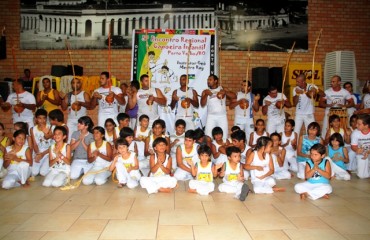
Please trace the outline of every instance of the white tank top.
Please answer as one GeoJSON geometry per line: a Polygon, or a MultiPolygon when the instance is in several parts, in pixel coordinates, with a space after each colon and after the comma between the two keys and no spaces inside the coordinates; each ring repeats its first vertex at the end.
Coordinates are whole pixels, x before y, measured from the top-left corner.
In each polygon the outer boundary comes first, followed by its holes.
{"type": "MultiPolygon", "coordinates": [[[[155,139],[154,138],[153,134],[152,133],[149,137],[150,141],[149,139],[149,143],[148,150],[153,150],[153,146],[152,146],[155,139]]],[[[160,136],[164,138],[165,138],[165,135],[160,136]]]]}
{"type": "Polygon", "coordinates": [[[185,133],[179,136],[175,134],[177,133],[174,133],[170,135],[170,142],[174,142],[177,138],[179,140],[171,149],[171,154],[176,154],[177,148],[179,146],[183,144],[184,142],[185,137],[185,133]]]}
{"type": "Polygon", "coordinates": [[[266,154],[265,157],[265,159],[259,159],[257,151],[254,151],[254,156],[251,166],[259,166],[263,167],[263,171],[255,170],[251,170],[251,179],[252,181],[257,180],[261,180],[256,177],[259,177],[265,174],[269,171],[270,154],[266,154]]]}
{"type": "MultiPolygon", "coordinates": [[[[56,169],[68,171],[70,170],[69,165],[70,164],[68,164],[62,160],[60,161],[62,162],[55,162],[53,166],[51,166],[51,168],[56,169]]],[[[53,143],[50,148],[51,148],[52,159],[56,158],[56,154],[55,149],[56,145],[57,144],[53,143]]],[[[60,152],[65,156],[66,156],[67,152],[67,143],[63,143],[63,146],[60,152]]]]}
{"type": "Polygon", "coordinates": [[[135,165],[135,153],[133,152],[129,152],[130,154],[128,158],[127,159],[123,159],[122,156],[118,156],[118,158],[117,162],[124,165],[126,168],[126,169],[130,167],[130,166],[134,167],[135,165]]]}
{"type": "Polygon", "coordinates": [[[111,135],[110,136],[106,130],[105,135],[105,140],[113,146],[114,144],[114,133],[111,135]]]}
{"type": "MultiPolygon", "coordinates": [[[[344,129],[342,128],[340,128],[339,135],[340,133],[344,140],[344,129]]],[[[335,133],[336,133],[333,128],[330,128],[330,135],[334,134],[335,133]]]]}
{"type": "Polygon", "coordinates": [[[251,108],[253,102],[251,98],[251,94],[250,92],[246,94],[240,91],[237,94],[237,101],[241,100],[242,99],[248,99],[246,100],[250,103],[249,104],[248,108],[245,109],[240,107],[239,104],[235,107],[235,116],[236,116],[248,119],[253,118],[253,111],[251,108]]]}
{"type": "Polygon", "coordinates": [[[293,148],[291,142],[292,144],[292,142],[295,138],[295,134],[296,133],[292,132],[290,137],[287,137],[285,134],[285,132],[282,132],[281,141],[282,145],[286,144],[288,140],[290,140],[289,144],[284,148],[288,151],[296,151],[293,148]]]}
{"type": "Polygon", "coordinates": [[[214,140],[213,139],[212,144],[216,147],[216,151],[218,151],[219,147],[223,146],[219,144],[214,140]]]}
{"type": "Polygon", "coordinates": [[[238,176],[240,173],[240,163],[238,163],[235,169],[232,169],[228,160],[227,162],[226,160],[225,165],[225,174],[223,180],[231,182],[236,181],[238,180],[238,176]]]}
{"type": "Polygon", "coordinates": [[[128,148],[129,151],[135,153],[136,155],[135,151],[135,148],[136,142],[134,141],[132,141],[128,148]]]}
{"type": "Polygon", "coordinates": [[[137,95],[138,113],[138,117],[139,117],[144,114],[146,114],[151,120],[156,119],[159,117],[158,112],[158,106],[157,102],[153,102],[153,105],[151,106],[150,107],[147,103],[147,101],[150,95],[152,95],[157,98],[157,94],[155,89],[153,88],[151,88],[146,90],[140,89],[138,90],[137,95]]]}
{"type": "MultiPolygon", "coordinates": [[[[70,99],[68,102],[68,120],[75,120],[77,121],[80,117],[85,116],[86,116],[87,109],[85,107],[81,106],[81,110],[77,111],[72,110],[71,106],[75,101],[84,102],[85,102],[84,93],[86,92],[82,91],[79,94],[75,95],[70,92],[70,99]]],[[[69,97],[68,95],[67,97],[69,97]]]]}
{"type": "MultiPolygon", "coordinates": [[[[272,153],[271,152],[272,161],[273,159],[274,169],[276,171],[278,169],[284,168],[282,167],[284,166],[280,167],[277,159],[277,155],[276,155],[272,153]]],[[[279,151],[278,154],[280,154],[283,149],[283,147],[279,147],[279,151]]],[[[284,159],[283,160],[284,162],[284,159]]]]}
{"type": "Polygon", "coordinates": [[[245,164],[246,160],[246,156],[247,152],[251,147],[246,144],[245,143],[245,147],[242,153],[241,154],[241,158],[240,162],[243,164],[245,164]]]}
{"type": "Polygon", "coordinates": [[[148,137],[150,132],[149,128],[148,128],[144,131],[145,132],[141,131],[141,127],[140,126],[136,126],[136,132],[135,136],[136,138],[140,138],[144,139],[148,137]]]}
{"type": "Polygon", "coordinates": [[[182,154],[183,164],[190,168],[190,166],[187,162],[187,159],[191,159],[193,162],[194,163],[198,162],[198,158],[197,149],[198,144],[194,143],[193,146],[192,150],[189,153],[185,151],[185,146],[184,144],[180,145],[180,147],[182,154]]]}
{"type": "Polygon", "coordinates": [[[222,99],[217,98],[217,93],[221,91],[223,89],[220,86],[214,89],[209,89],[212,93],[212,95],[207,97],[207,110],[208,114],[217,115],[225,115],[226,113],[226,96],[222,99]]]}
{"type": "Polygon", "coordinates": [[[257,143],[258,138],[263,137],[261,136],[266,136],[267,137],[268,136],[266,131],[263,131],[265,132],[261,135],[258,135],[257,132],[253,132],[253,141],[252,145],[256,145],[257,143]]]}
{"type": "Polygon", "coordinates": [[[196,179],[199,181],[212,182],[213,180],[212,166],[213,166],[212,162],[208,162],[207,166],[206,167],[202,167],[200,163],[201,162],[197,163],[197,169],[198,167],[196,179]]]}
{"type": "MultiPolygon", "coordinates": [[[[186,97],[186,92],[182,91],[180,88],[175,91],[177,91],[177,95],[179,98],[179,99],[176,105],[176,112],[175,110],[176,118],[192,117],[193,113],[193,106],[194,105],[190,104],[189,108],[186,109],[182,107],[181,103],[186,97]]],[[[193,89],[191,88],[189,88],[187,92],[188,98],[193,99],[193,89]]]]}
{"type": "MultiPolygon", "coordinates": [[[[42,152],[46,150],[50,147],[51,143],[51,139],[47,139],[47,141],[44,137],[44,132],[40,130],[39,129],[37,125],[32,128],[33,130],[33,132],[34,138],[39,148],[39,151],[42,152]]],[[[50,125],[45,126],[50,129],[50,125]]]]}
{"type": "MultiPolygon", "coordinates": [[[[95,142],[93,142],[90,144],[90,148],[91,152],[98,150],[101,154],[106,155],[107,155],[107,142],[105,141],[104,140],[102,144],[98,149],[96,146],[95,142]]],[[[96,166],[106,167],[111,163],[100,157],[97,157],[94,163],[95,167],[96,166]]]]}
{"type": "MultiPolygon", "coordinates": [[[[165,174],[161,168],[158,168],[156,172],[154,173],[150,173],[150,176],[158,177],[159,176],[164,176],[168,174],[165,174]]],[[[168,160],[169,156],[170,155],[166,154],[166,158],[164,164],[163,162],[163,166],[165,166],[166,167],[168,163],[168,160]]],[[[155,161],[154,163],[156,164],[158,160],[157,155],[156,153],[154,156],[154,161],[155,161]]]]}
{"type": "MultiPolygon", "coordinates": [[[[23,145],[21,149],[17,152],[15,153],[18,159],[19,158],[23,160],[26,161],[26,151],[28,148],[28,146],[23,145]]],[[[6,146],[6,152],[8,153],[12,150],[12,146],[8,146],[7,148],[6,146]]],[[[11,160],[10,164],[18,164],[19,162],[12,160],[11,160]]]]}

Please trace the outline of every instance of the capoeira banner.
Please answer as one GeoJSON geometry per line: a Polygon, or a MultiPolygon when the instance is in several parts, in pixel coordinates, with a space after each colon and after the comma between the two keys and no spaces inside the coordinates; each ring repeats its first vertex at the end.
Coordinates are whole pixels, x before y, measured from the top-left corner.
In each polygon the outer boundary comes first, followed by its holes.
{"type": "MultiPolygon", "coordinates": [[[[134,30],[133,38],[132,59],[132,69],[131,78],[139,80],[141,75],[148,74],[150,78],[152,88],[159,88],[167,99],[167,106],[160,107],[159,111],[161,119],[165,120],[167,125],[167,130],[171,131],[174,127],[174,123],[176,108],[172,110],[170,106],[173,91],[180,87],[179,79],[181,75],[189,73],[189,86],[195,89],[200,95],[207,86],[207,79],[209,75],[217,73],[217,49],[215,29],[193,30],[174,30],[170,29],[162,30],[163,29],[151,30],[143,29],[141,30],[134,30]],[[189,64],[187,61],[189,53],[189,64]],[[189,50],[190,42],[191,46],[189,50]]],[[[193,118],[196,127],[203,127],[206,117],[204,113],[205,109],[199,108],[194,111],[193,118]]]]}

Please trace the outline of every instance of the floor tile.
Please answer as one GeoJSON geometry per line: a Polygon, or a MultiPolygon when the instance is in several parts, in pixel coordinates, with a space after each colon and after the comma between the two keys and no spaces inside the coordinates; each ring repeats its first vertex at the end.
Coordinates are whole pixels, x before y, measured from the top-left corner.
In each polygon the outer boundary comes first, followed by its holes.
{"type": "Polygon", "coordinates": [[[1,239],[4,235],[5,236],[14,230],[17,226],[18,225],[14,225],[7,224],[3,225],[0,225],[0,237],[1,239]]]}
{"type": "Polygon", "coordinates": [[[207,214],[216,214],[220,212],[220,209],[227,209],[227,212],[240,213],[245,212],[249,212],[249,211],[245,205],[240,200],[236,199],[234,200],[236,201],[229,201],[209,202],[203,202],[204,209],[207,214]]]}
{"type": "Polygon", "coordinates": [[[193,236],[193,231],[192,226],[174,226],[160,225],[158,226],[157,239],[162,240],[170,239],[177,240],[187,240],[194,239],[193,236]]]}
{"type": "Polygon", "coordinates": [[[151,210],[146,210],[144,211],[136,208],[134,209],[130,209],[130,210],[127,216],[127,220],[141,220],[154,221],[158,221],[159,215],[160,210],[155,209],[151,210]]]}
{"type": "Polygon", "coordinates": [[[114,205],[102,205],[100,206],[91,206],[84,212],[80,218],[83,219],[126,219],[126,217],[131,207],[130,205],[126,206],[114,205]]]}
{"type": "MultiPolygon", "coordinates": [[[[301,201],[298,203],[279,203],[273,204],[274,207],[283,214],[288,217],[298,217],[319,216],[327,216],[328,214],[324,212],[319,208],[309,203],[310,200],[304,200],[306,201],[301,201]]],[[[325,199],[324,199],[320,199],[316,201],[330,201],[325,199]]]]}
{"type": "Polygon", "coordinates": [[[331,240],[344,240],[345,238],[337,232],[331,229],[299,229],[295,230],[291,229],[292,230],[284,230],[284,231],[288,236],[290,239],[295,240],[316,240],[320,239],[331,240]]]}
{"type": "Polygon", "coordinates": [[[344,235],[347,239],[352,240],[366,240],[370,239],[370,234],[346,234],[344,235]]]}
{"type": "Polygon", "coordinates": [[[39,232],[33,232],[29,231],[31,232],[11,232],[2,238],[0,239],[3,240],[18,240],[22,239],[33,240],[38,240],[42,238],[47,232],[37,231],[39,232]]]}
{"type": "Polygon", "coordinates": [[[162,210],[160,211],[159,222],[160,225],[207,225],[208,223],[205,212],[201,210],[177,209],[175,210],[162,210]]]}
{"type": "Polygon", "coordinates": [[[87,205],[83,205],[77,204],[67,201],[67,202],[57,208],[54,212],[55,213],[72,214],[77,214],[79,215],[83,213],[89,206],[87,205]]]}
{"type": "Polygon", "coordinates": [[[324,222],[318,217],[289,217],[289,220],[299,229],[326,229],[331,227],[324,222]]]}
{"type": "Polygon", "coordinates": [[[17,207],[12,210],[12,212],[21,213],[50,213],[54,211],[56,209],[64,203],[61,201],[55,201],[37,200],[33,200],[31,201],[27,201],[21,204],[17,207]]]}
{"type": "Polygon", "coordinates": [[[370,234],[370,221],[364,217],[359,215],[347,215],[345,216],[340,216],[342,217],[334,216],[324,217],[320,217],[320,219],[329,225],[334,229],[339,232],[343,234],[370,234]]]}
{"type": "Polygon", "coordinates": [[[241,222],[237,213],[218,213],[216,214],[207,214],[207,219],[210,225],[214,225],[218,224],[220,225],[225,224],[223,225],[234,224],[240,224],[241,222]]]}
{"type": "Polygon", "coordinates": [[[276,212],[266,213],[238,213],[239,216],[244,225],[247,229],[248,230],[273,230],[292,229],[296,229],[296,227],[283,215],[280,213],[276,212]]]}
{"type": "Polygon", "coordinates": [[[72,232],[49,232],[42,237],[41,240],[64,240],[68,239],[79,240],[95,240],[99,239],[100,233],[101,232],[95,231],[84,232],[82,231],[76,231],[72,232]]]}
{"type": "Polygon", "coordinates": [[[151,221],[144,221],[122,220],[110,220],[101,235],[99,239],[155,239],[156,235],[157,226],[157,222],[151,221]]]}
{"type": "Polygon", "coordinates": [[[29,219],[18,227],[17,227],[15,231],[64,231],[68,230],[71,225],[76,221],[79,216],[78,214],[67,214],[55,213],[53,214],[36,214],[29,219]]]}
{"type": "Polygon", "coordinates": [[[11,212],[5,215],[0,218],[0,226],[9,224],[12,225],[18,225],[23,223],[33,216],[33,214],[31,213],[15,213],[11,212]]]}
{"type": "Polygon", "coordinates": [[[209,239],[216,240],[221,239],[219,240],[229,239],[238,240],[238,239],[242,240],[246,240],[251,239],[250,235],[248,233],[242,225],[219,225],[217,224],[215,225],[197,226],[197,225],[193,227],[195,239],[209,239]]]}
{"type": "Polygon", "coordinates": [[[96,231],[100,232],[103,231],[108,222],[108,220],[96,219],[78,219],[78,220],[74,222],[72,226],[67,230],[70,232],[76,232],[78,231],[83,232],[96,231]]]}
{"type": "Polygon", "coordinates": [[[273,230],[266,231],[266,230],[261,231],[251,230],[249,231],[248,231],[251,236],[253,240],[272,240],[270,239],[279,240],[288,240],[290,239],[283,231],[273,230]]]}

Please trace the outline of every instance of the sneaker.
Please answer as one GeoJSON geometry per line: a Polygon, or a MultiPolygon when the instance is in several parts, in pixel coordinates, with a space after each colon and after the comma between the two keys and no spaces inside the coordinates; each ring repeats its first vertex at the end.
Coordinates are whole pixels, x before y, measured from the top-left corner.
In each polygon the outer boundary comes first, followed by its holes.
{"type": "Polygon", "coordinates": [[[245,201],[245,200],[249,193],[249,187],[245,182],[242,187],[241,192],[239,198],[240,201],[245,201]]]}

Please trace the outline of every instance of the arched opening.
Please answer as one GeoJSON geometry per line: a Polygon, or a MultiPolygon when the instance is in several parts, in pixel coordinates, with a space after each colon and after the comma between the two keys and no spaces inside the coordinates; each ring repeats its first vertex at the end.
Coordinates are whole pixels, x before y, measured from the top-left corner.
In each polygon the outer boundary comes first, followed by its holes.
{"type": "Polygon", "coordinates": [[[142,24],[143,20],[141,16],[139,19],[139,29],[142,29],[142,25],[144,24],[142,24]]]}
{"type": "Polygon", "coordinates": [[[62,26],[62,21],[60,17],[59,19],[59,34],[61,34],[62,26]]]}
{"type": "Polygon", "coordinates": [[[90,20],[86,20],[85,25],[85,37],[91,37],[92,33],[92,21],[90,20]]]}
{"type": "Polygon", "coordinates": [[[152,17],[152,19],[151,24],[152,24],[151,28],[154,29],[155,29],[155,17],[152,17]]]}
{"type": "Polygon", "coordinates": [[[77,20],[73,21],[75,22],[75,36],[79,35],[78,34],[78,24],[77,20]]]}
{"type": "Polygon", "coordinates": [[[48,26],[48,20],[49,19],[45,18],[45,32],[47,32],[48,26]]]}
{"type": "Polygon", "coordinates": [[[52,20],[53,19],[49,18],[49,32],[52,32],[52,20]]]}
{"type": "Polygon", "coordinates": [[[128,36],[129,26],[129,20],[127,17],[125,20],[125,36],[128,36]]]}
{"type": "Polygon", "coordinates": [[[181,24],[182,24],[181,20],[181,16],[178,16],[178,28],[181,29],[181,24]]]}
{"type": "Polygon", "coordinates": [[[72,21],[73,20],[69,19],[69,35],[72,36],[72,21]]]}
{"type": "Polygon", "coordinates": [[[29,27],[29,17],[27,17],[27,21],[26,28],[28,31],[29,27]]]}
{"type": "Polygon", "coordinates": [[[195,28],[195,15],[193,15],[193,20],[192,18],[193,21],[193,25],[192,23],[193,26],[191,27],[195,28]]]}
{"type": "Polygon", "coordinates": [[[103,19],[102,24],[102,36],[105,36],[106,34],[106,21],[107,20],[103,19]]]}
{"type": "Polygon", "coordinates": [[[116,34],[121,35],[122,35],[122,20],[120,17],[118,20],[118,33],[116,34]]]}
{"type": "Polygon", "coordinates": [[[176,16],[173,16],[173,29],[176,29],[176,16]]]}
{"type": "Polygon", "coordinates": [[[136,18],[133,18],[132,21],[132,29],[133,31],[136,27],[136,18]]]}
{"type": "Polygon", "coordinates": [[[68,34],[67,33],[67,21],[68,20],[64,19],[64,35],[68,34]]]}
{"type": "Polygon", "coordinates": [[[115,20],[113,19],[111,19],[110,24],[110,30],[111,36],[115,35],[114,28],[115,20]]]}
{"type": "Polygon", "coordinates": [[[200,26],[200,17],[198,14],[196,18],[197,22],[197,25],[196,25],[198,29],[200,26]]]}
{"type": "Polygon", "coordinates": [[[146,17],[145,20],[145,28],[148,29],[149,27],[149,17],[146,17]]]}
{"type": "Polygon", "coordinates": [[[57,33],[57,20],[58,19],[54,18],[54,33],[57,33]]]}
{"type": "Polygon", "coordinates": [[[160,29],[161,23],[161,19],[160,15],[157,19],[157,28],[160,29]]]}

